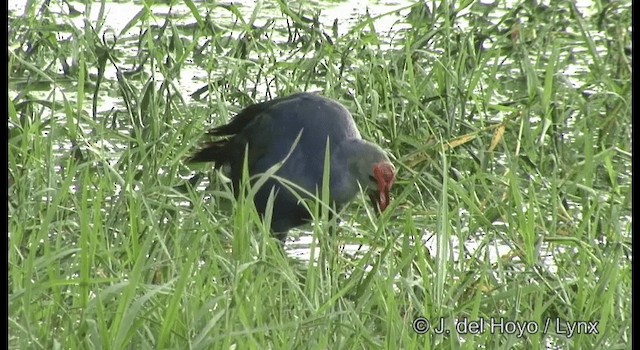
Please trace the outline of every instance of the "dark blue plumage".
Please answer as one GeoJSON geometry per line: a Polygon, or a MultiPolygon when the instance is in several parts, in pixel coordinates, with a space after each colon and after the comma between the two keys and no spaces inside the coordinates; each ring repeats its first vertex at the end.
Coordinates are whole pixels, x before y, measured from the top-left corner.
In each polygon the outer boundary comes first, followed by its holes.
{"type": "MultiPolygon", "coordinates": [[[[212,129],[208,135],[224,138],[208,143],[190,158],[191,162],[215,162],[217,167],[228,164],[231,170],[230,175],[236,195],[241,178],[245,149],[248,145],[248,170],[250,176],[262,173],[284,159],[291,150],[289,158],[275,174],[302,187],[314,195],[321,190],[326,144],[328,139],[331,154],[330,197],[339,210],[358,193],[360,187],[368,191],[376,209],[384,210],[389,202],[388,194],[395,176],[393,166],[381,148],[362,139],[349,112],[338,102],[313,93],[300,93],[252,105],[244,109],[228,124],[212,129]],[[296,147],[291,152],[292,146],[300,134],[296,147]]],[[[271,228],[282,241],[289,229],[304,224],[311,216],[292,194],[275,179],[269,179],[259,190],[253,200],[260,215],[264,215],[267,201],[272,187],[276,190],[272,216],[271,228]]]]}

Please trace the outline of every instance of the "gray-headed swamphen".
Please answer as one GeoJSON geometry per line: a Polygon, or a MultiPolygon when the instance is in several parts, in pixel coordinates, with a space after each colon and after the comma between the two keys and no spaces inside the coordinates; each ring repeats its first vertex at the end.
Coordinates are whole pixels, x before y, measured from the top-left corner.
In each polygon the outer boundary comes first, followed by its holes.
{"type": "MultiPolygon", "coordinates": [[[[224,165],[230,165],[230,176],[236,196],[242,176],[244,157],[248,153],[248,172],[250,176],[261,174],[290,155],[275,174],[303,188],[312,194],[321,193],[326,144],[328,138],[330,154],[330,174],[329,191],[330,199],[338,210],[354,198],[361,188],[367,191],[376,211],[384,210],[389,204],[389,192],[395,177],[395,168],[380,147],[362,139],[349,111],[338,102],[314,93],[298,93],[289,96],[251,105],[244,109],[227,124],[213,129],[208,134],[220,138],[204,145],[189,158],[189,162],[214,162],[218,168],[224,165]],[[291,148],[300,134],[296,147],[291,148]]],[[[260,215],[264,215],[271,190],[275,190],[271,228],[277,238],[284,242],[290,229],[308,222],[311,215],[292,193],[277,180],[271,177],[258,191],[254,198],[255,206],[260,215]]],[[[309,196],[299,194],[303,199],[309,196]]]]}

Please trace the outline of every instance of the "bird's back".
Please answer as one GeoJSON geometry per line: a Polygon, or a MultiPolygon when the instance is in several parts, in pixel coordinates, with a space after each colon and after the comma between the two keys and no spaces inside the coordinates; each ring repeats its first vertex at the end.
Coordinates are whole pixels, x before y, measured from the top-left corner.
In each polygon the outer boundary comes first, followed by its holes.
{"type": "Polygon", "coordinates": [[[303,93],[294,95],[266,109],[258,118],[264,119],[258,122],[260,128],[252,128],[245,130],[248,134],[243,140],[248,140],[250,147],[264,147],[265,154],[250,165],[250,173],[260,173],[265,171],[292,152],[278,174],[310,190],[320,181],[323,170],[326,143],[329,139],[330,150],[335,150],[338,144],[345,139],[352,138],[361,139],[360,135],[350,114],[343,106],[336,102],[315,94],[307,93],[303,93]],[[299,134],[301,135],[295,148],[291,148],[299,134]]]}

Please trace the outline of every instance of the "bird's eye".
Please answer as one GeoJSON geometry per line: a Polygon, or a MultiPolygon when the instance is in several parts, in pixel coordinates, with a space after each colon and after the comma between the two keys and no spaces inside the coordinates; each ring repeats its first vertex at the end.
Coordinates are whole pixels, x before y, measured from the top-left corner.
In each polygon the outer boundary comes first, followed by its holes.
{"type": "Polygon", "coordinates": [[[376,182],[376,179],[373,177],[375,176],[369,175],[369,179],[373,182],[376,182]]]}

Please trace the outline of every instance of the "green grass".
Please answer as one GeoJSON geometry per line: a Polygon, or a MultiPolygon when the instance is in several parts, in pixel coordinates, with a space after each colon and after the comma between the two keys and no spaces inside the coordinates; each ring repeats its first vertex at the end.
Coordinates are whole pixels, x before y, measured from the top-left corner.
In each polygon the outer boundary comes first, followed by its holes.
{"type": "MultiPolygon", "coordinates": [[[[9,347],[13,349],[446,349],[631,348],[631,1],[594,1],[589,12],[564,1],[534,7],[528,0],[511,6],[462,1],[426,11],[422,5],[372,12],[352,22],[320,23],[317,8],[262,1],[253,8],[185,2],[178,15],[164,16],[167,7],[151,1],[131,5],[133,18],[120,29],[109,29],[109,3],[90,3],[99,20],[29,1],[25,12],[9,14],[9,217],[9,347]],[[299,261],[282,252],[251,205],[251,188],[237,202],[221,177],[207,166],[189,167],[183,162],[210,126],[220,125],[249,103],[298,91],[319,91],[342,102],[351,111],[364,137],[387,148],[398,170],[391,207],[379,218],[361,197],[340,214],[343,222],[336,236],[330,237],[322,203],[308,203],[318,221],[291,236],[311,235],[310,261],[299,261]],[[497,319],[537,325],[540,331],[523,335],[502,333],[457,334],[455,326],[470,321],[497,319]],[[411,325],[419,317],[446,324],[451,334],[416,334],[411,325]],[[596,321],[598,333],[567,336],[566,322],[596,321]],[[187,185],[193,174],[208,178],[206,188],[187,185]],[[365,246],[357,255],[342,252],[344,244],[365,246]]],[[[75,10],[84,11],[84,4],[71,3],[75,10]]]]}

